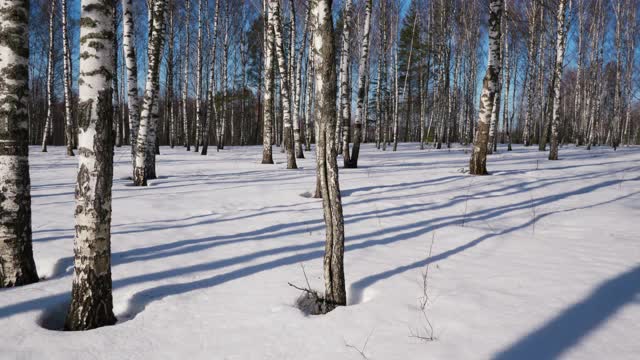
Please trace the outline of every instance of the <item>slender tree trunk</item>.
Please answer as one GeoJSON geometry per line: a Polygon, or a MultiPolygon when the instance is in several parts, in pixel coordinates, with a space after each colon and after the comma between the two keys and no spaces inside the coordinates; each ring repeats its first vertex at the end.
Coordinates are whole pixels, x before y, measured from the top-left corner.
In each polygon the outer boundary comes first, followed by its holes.
{"type": "Polygon", "coordinates": [[[220,0],[215,0],[216,2],[214,19],[213,24],[213,32],[212,47],[210,56],[211,60],[210,64],[209,85],[207,97],[207,117],[205,121],[206,125],[206,131],[203,140],[203,145],[201,155],[207,155],[208,151],[208,140],[210,136],[211,128],[217,117],[217,110],[215,102],[216,87],[215,78],[215,71],[217,43],[217,35],[220,6],[220,0]]]}
{"type": "Polygon", "coordinates": [[[185,0],[185,9],[186,13],[185,26],[186,39],[185,44],[185,52],[184,63],[183,78],[182,101],[182,113],[184,133],[184,145],[187,151],[190,151],[191,141],[191,123],[188,116],[188,105],[189,83],[189,74],[190,52],[190,23],[191,13],[190,0],[185,0]]]}
{"type": "Polygon", "coordinates": [[[327,310],[331,310],[334,306],[346,305],[346,294],[344,272],[344,223],[338,176],[335,130],[335,119],[336,89],[334,85],[336,81],[336,74],[334,50],[333,24],[331,14],[331,0],[318,0],[313,8],[313,16],[316,20],[316,29],[313,45],[314,63],[317,68],[315,77],[316,89],[315,96],[317,105],[319,129],[317,143],[318,151],[317,164],[320,171],[320,183],[323,202],[323,208],[326,227],[326,241],[324,263],[325,295],[327,310]]]}
{"type": "Polygon", "coordinates": [[[28,120],[29,78],[28,68],[29,52],[28,32],[29,6],[27,1],[18,1],[0,0],[0,108],[4,109],[0,113],[0,185],[2,189],[0,197],[0,288],[19,286],[37,282],[38,278],[32,248],[30,180],[28,156],[28,120]],[[10,38],[13,41],[3,41],[10,38]]]}
{"type": "Polygon", "coordinates": [[[167,74],[166,82],[167,82],[167,98],[168,131],[169,135],[168,138],[170,147],[173,149],[175,145],[176,130],[174,104],[174,45],[175,39],[174,32],[175,24],[174,19],[175,7],[175,3],[173,0],[169,0],[169,8],[168,12],[169,20],[168,27],[169,33],[168,37],[167,74]]]}
{"type": "Polygon", "coordinates": [[[566,5],[566,0],[559,0],[558,4],[557,23],[556,57],[555,66],[553,91],[554,89],[553,102],[553,115],[551,135],[551,144],[549,156],[549,160],[558,160],[558,144],[559,146],[558,132],[560,124],[560,94],[562,78],[566,35],[565,22],[566,13],[565,9],[566,5]]]}
{"type": "Polygon", "coordinates": [[[287,63],[283,46],[282,31],[282,24],[280,12],[280,6],[278,0],[269,0],[269,23],[272,28],[275,41],[277,63],[277,67],[280,75],[282,93],[281,94],[283,115],[284,145],[286,149],[287,157],[287,169],[296,169],[297,167],[295,155],[292,128],[291,105],[291,89],[287,72],[287,63]]]}
{"type": "Polygon", "coordinates": [[[264,54],[263,58],[264,64],[264,73],[263,110],[263,153],[262,164],[273,164],[272,149],[272,144],[273,126],[275,122],[274,102],[275,86],[273,52],[272,29],[270,25],[270,16],[271,18],[270,7],[266,5],[269,0],[263,0],[264,26],[264,35],[263,44],[264,54]]]}
{"type": "Polygon", "coordinates": [[[491,0],[489,6],[489,41],[488,64],[487,71],[484,79],[480,107],[477,133],[474,141],[473,152],[470,161],[470,174],[477,175],[487,175],[486,162],[487,148],[490,122],[496,93],[498,89],[499,73],[499,65],[501,56],[500,51],[500,27],[503,5],[502,0],[491,0]]]}
{"type": "Polygon", "coordinates": [[[79,164],[75,197],[76,201],[76,232],[74,242],[75,259],[71,302],[65,324],[65,330],[87,330],[116,323],[116,319],[113,313],[111,270],[110,230],[111,220],[111,193],[113,170],[112,100],[111,77],[113,73],[113,13],[114,3],[97,0],[83,0],[81,14],[82,20],[80,38],[81,53],[86,55],[80,58],[79,103],[79,164]]]}
{"type": "Polygon", "coordinates": [[[52,129],[53,108],[54,96],[53,82],[54,62],[54,48],[55,44],[54,33],[54,27],[56,7],[56,1],[50,1],[49,28],[49,44],[47,66],[47,114],[42,141],[42,152],[47,152],[47,146],[52,129]]]}
{"type": "MultiPolygon", "coordinates": [[[[313,80],[315,77],[315,72],[313,64],[313,55],[309,54],[307,61],[307,87],[306,91],[305,112],[306,110],[305,119],[305,151],[311,151],[311,147],[312,135],[315,131],[315,120],[314,123],[314,131],[311,130],[311,123],[313,103],[313,99],[314,85],[313,80]]],[[[311,37],[310,42],[313,43],[313,37],[311,37]]]]}
{"type": "Polygon", "coordinates": [[[148,57],[148,69],[146,81],[145,92],[140,120],[140,125],[136,142],[136,154],[134,176],[134,186],[147,186],[147,180],[155,178],[155,151],[156,137],[155,114],[157,114],[157,104],[159,85],[159,73],[161,58],[164,26],[165,4],[165,0],[154,0],[152,15],[153,19],[150,22],[150,30],[148,57]]]}
{"type": "MultiPolygon", "coordinates": [[[[350,34],[351,30],[352,0],[345,0],[343,21],[342,42],[340,57],[339,86],[340,88],[340,102],[338,114],[337,136],[340,132],[338,128],[342,127],[342,145],[338,145],[338,152],[342,152],[345,168],[350,161],[349,140],[349,133],[351,122],[351,91],[349,78],[350,54],[350,42],[351,44],[350,34]]],[[[340,136],[336,138],[340,141],[340,136]]]]}
{"type": "Polygon", "coordinates": [[[67,0],[62,0],[61,4],[62,10],[62,25],[63,47],[63,60],[64,72],[63,76],[64,88],[65,118],[65,127],[67,154],[69,156],[74,156],[73,147],[74,139],[76,131],[75,132],[73,121],[71,98],[72,95],[71,90],[71,68],[70,49],[68,36],[67,17],[67,0]]]}
{"type": "Polygon", "coordinates": [[[123,50],[125,54],[125,60],[126,64],[128,81],[127,85],[128,91],[128,101],[131,150],[133,169],[135,169],[136,149],[136,143],[138,135],[139,125],[139,113],[140,113],[138,96],[137,59],[134,35],[135,35],[132,5],[132,0],[122,0],[123,16],[123,50]]]}
{"type": "Polygon", "coordinates": [[[202,79],[203,57],[203,38],[202,40],[203,32],[203,19],[202,17],[204,0],[199,0],[198,15],[198,25],[196,67],[196,134],[194,146],[194,151],[199,153],[199,146],[202,141],[202,79]]]}
{"type": "MultiPolygon", "coordinates": [[[[358,164],[360,144],[363,138],[362,129],[364,120],[366,126],[366,116],[365,116],[367,104],[366,99],[366,93],[369,85],[368,76],[369,60],[370,42],[371,16],[373,4],[372,0],[368,0],[365,4],[365,16],[362,40],[362,50],[359,62],[358,71],[358,95],[356,115],[353,134],[353,150],[350,156],[345,157],[344,167],[349,168],[357,168],[358,164]]],[[[348,142],[345,143],[343,138],[343,155],[349,154],[349,146],[348,142]]],[[[380,78],[377,80],[380,82],[380,78]]]]}

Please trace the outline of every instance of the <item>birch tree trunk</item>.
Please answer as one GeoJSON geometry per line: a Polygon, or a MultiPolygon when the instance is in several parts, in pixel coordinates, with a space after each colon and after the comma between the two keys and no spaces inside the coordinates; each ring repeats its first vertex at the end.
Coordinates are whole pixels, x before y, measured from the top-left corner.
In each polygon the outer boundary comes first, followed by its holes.
{"type": "Polygon", "coordinates": [[[37,282],[38,278],[32,248],[30,180],[28,157],[28,120],[29,74],[28,70],[29,50],[28,22],[29,16],[29,5],[27,0],[0,0],[0,185],[2,189],[0,197],[0,288],[19,286],[37,282]]]}
{"type": "Polygon", "coordinates": [[[369,85],[368,80],[369,55],[370,43],[371,16],[373,0],[368,0],[365,4],[365,16],[362,40],[362,50],[358,68],[358,97],[357,102],[356,117],[354,125],[353,138],[353,151],[349,157],[349,143],[343,141],[344,168],[357,168],[359,155],[360,144],[363,138],[362,134],[363,120],[366,124],[366,116],[365,116],[367,104],[366,99],[366,93],[369,85]]]}
{"type": "Polygon", "coordinates": [[[49,43],[47,69],[47,115],[43,135],[41,152],[47,152],[47,145],[49,137],[51,133],[53,110],[54,95],[53,82],[54,60],[54,48],[55,44],[54,33],[54,26],[56,7],[56,0],[50,1],[49,28],[49,43]]]}
{"type": "Polygon", "coordinates": [[[199,146],[202,141],[202,79],[203,57],[202,46],[203,48],[203,42],[202,38],[203,34],[203,19],[202,17],[204,0],[199,0],[198,17],[197,51],[196,63],[196,135],[194,147],[194,152],[199,152],[199,146]]]}
{"type": "Polygon", "coordinates": [[[174,149],[175,143],[175,134],[176,130],[174,104],[174,43],[175,39],[174,34],[175,21],[174,23],[175,4],[173,0],[169,0],[169,7],[168,14],[169,18],[168,27],[169,32],[168,41],[167,68],[167,76],[166,80],[167,86],[167,101],[168,129],[169,134],[168,138],[170,147],[174,149]]]}
{"type": "MultiPolygon", "coordinates": [[[[311,151],[311,147],[312,135],[315,131],[315,123],[312,131],[311,124],[313,101],[314,84],[313,80],[315,77],[315,72],[313,64],[313,55],[309,54],[307,61],[307,82],[305,108],[306,113],[305,116],[305,151],[311,151]]],[[[313,37],[311,37],[311,44],[313,44],[313,37]]]]}
{"type": "Polygon", "coordinates": [[[318,113],[317,165],[319,169],[321,191],[323,202],[324,219],[326,226],[326,239],[324,263],[325,296],[327,312],[337,306],[346,306],[346,294],[344,272],[344,223],[338,176],[335,130],[336,78],[333,26],[331,13],[332,0],[318,0],[313,8],[313,17],[316,22],[316,30],[314,35],[313,48],[314,63],[316,67],[315,81],[316,85],[315,95],[318,113]]]}
{"type": "Polygon", "coordinates": [[[474,142],[473,151],[470,161],[470,174],[475,175],[487,175],[486,162],[489,127],[493,109],[495,96],[498,89],[500,55],[500,35],[501,31],[500,27],[503,5],[502,0],[491,0],[489,6],[489,32],[488,36],[489,40],[488,65],[486,74],[483,83],[483,88],[480,103],[478,126],[474,142]]]}
{"type": "Polygon", "coordinates": [[[221,75],[222,99],[222,105],[221,118],[219,122],[220,125],[218,133],[217,149],[219,150],[224,149],[225,142],[225,138],[227,131],[227,102],[228,104],[227,91],[228,86],[227,84],[228,70],[229,46],[229,4],[227,1],[226,5],[226,9],[224,21],[225,26],[224,27],[225,31],[223,45],[223,53],[221,75]]]}
{"type": "Polygon", "coordinates": [[[284,50],[282,34],[282,24],[280,12],[279,0],[269,0],[269,23],[272,28],[275,41],[277,63],[281,81],[281,85],[282,95],[281,93],[283,115],[284,143],[287,155],[287,169],[296,169],[297,167],[294,149],[294,145],[292,129],[291,104],[291,89],[287,72],[287,63],[284,50]]]}
{"type": "Polygon", "coordinates": [[[188,104],[189,82],[190,45],[190,21],[191,13],[190,0],[185,0],[185,12],[186,10],[185,29],[186,34],[183,79],[182,100],[182,113],[184,133],[184,145],[187,151],[190,151],[191,129],[191,124],[188,117],[188,104]]]}
{"type": "Polygon", "coordinates": [[[74,138],[76,132],[74,128],[71,99],[72,94],[71,89],[71,64],[67,22],[68,15],[67,14],[67,0],[62,0],[61,4],[62,10],[62,25],[63,47],[64,88],[65,118],[65,131],[67,154],[69,156],[74,156],[73,148],[74,138]]]}
{"type": "Polygon", "coordinates": [[[147,180],[155,178],[155,148],[156,140],[155,113],[157,116],[157,103],[159,84],[159,73],[161,58],[164,26],[165,4],[165,0],[154,0],[152,15],[153,19],[150,22],[151,31],[150,31],[148,55],[148,69],[146,81],[145,90],[138,134],[136,141],[136,154],[134,174],[134,186],[147,186],[147,180]]]}
{"type": "Polygon", "coordinates": [[[208,141],[210,134],[211,128],[214,123],[217,116],[217,111],[215,101],[216,88],[215,77],[215,70],[217,46],[217,34],[219,14],[219,4],[221,0],[215,0],[216,2],[213,26],[213,30],[212,47],[210,57],[211,57],[210,70],[209,85],[207,97],[207,117],[205,121],[206,125],[206,131],[203,140],[203,145],[201,155],[207,155],[208,151],[208,141]]]}
{"type": "Polygon", "coordinates": [[[131,149],[133,169],[135,169],[136,149],[136,143],[138,135],[139,125],[139,113],[140,113],[138,96],[137,59],[134,34],[135,34],[133,17],[132,0],[122,0],[123,18],[123,50],[125,55],[125,59],[127,71],[127,92],[128,96],[129,120],[131,149]]]}
{"type": "MultiPolygon", "coordinates": [[[[342,43],[340,58],[339,83],[340,91],[340,102],[338,118],[338,125],[336,129],[337,136],[340,134],[339,127],[342,127],[342,146],[338,145],[337,150],[343,153],[343,159],[345,166],[350,162],[349,158],[350,154],[348,140],[351,121],[351,91],[349,78],[350,52],[350,45],[351,41],[350,36],[351,26],[352,0],[345,0],[343,20],[342,43]]],[[[337,137],[338,141],[341,139],[337,137]]]]}
{"type": "Polygon", "coordinates": [[[562,78],[565,47],[566,31],[565,26],[566,10],[565,12],[566,0],[559,0],[558,4],[557,23],[556,56],[553,88],[554,92],[553,99],[553,115],[551,133],[551,144],[549,156],[549,160],[558,160],[558,144],[559,146],[558,132],[560,124],[560,94],[562,78]]]}
{"type": "Polygon", "coordinates": [[[113,20],[114,3],[97,0],[83,0],[81,14],[80,52],[79,105],[79,164],[75,197],[76,201],[75,217],[76,221],[76,232],[74,242],[75,259],[71,302],[65,323],[65,330],[87,330],[116,323],[116,319],[113,313],[111,270],[110,226],[111,222],[111,192],[113,173],[112,98],[113,50],[113,20]]]}
{"type": "Polygon", "coordinates": [[[264,41],[263,45],[264,53],[263,59],[264,63],[264,77],[263,106],[263,153],[262,164],[273,164],[272,149],[273,126],[275,121],[274,105],[275,83],[273,68],[273,51],[272,30],[270,25],[270,7],[267,5],[269,0],[263,0],[264,26],[264,41]]]}
{"type": "MultiPolygon", "coordinates": [[[[303,29],[303,39],[299,49],[298,61],[296,63],[296,80],[295,78],[296,86],[293,115],[294,117],[294,137],[296,158],[304,158],[304,153],[302,147],[302,141],[303,143],[301,128],[300,130],[301,116],[300,112],[302,97],[302,63],[308,36],[310,19],[310,6],[309,8],[306,17],[303,29]]],[[[307,126],[305,131],[309,132],[309,127],[307,126]]],[[[293,0],[291,2],[293,8],[293,0]]],[[[293,47],[292,50],[296,50],[293,47]]],[[[310,77],[310,74],[306,75],[310,77]]]]}

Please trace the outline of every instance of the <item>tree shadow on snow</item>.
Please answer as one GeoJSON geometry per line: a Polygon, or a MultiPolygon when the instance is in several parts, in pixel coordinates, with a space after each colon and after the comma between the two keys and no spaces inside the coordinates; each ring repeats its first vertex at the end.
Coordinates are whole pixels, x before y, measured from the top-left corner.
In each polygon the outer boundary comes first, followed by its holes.
{"type": "MultiPolygon", "coordinates": [[[[543,325],[520,339],[492,358],[496,360],[555,359],[576,345],[598,327],[605,324],[609,318],[626,305],[635,301],[640,293],[640,265],[603,282],[584,299],[567,308],[543,325]]],[[[629,339],[633,338],[633,334],[628,334],[629,339]]]]}

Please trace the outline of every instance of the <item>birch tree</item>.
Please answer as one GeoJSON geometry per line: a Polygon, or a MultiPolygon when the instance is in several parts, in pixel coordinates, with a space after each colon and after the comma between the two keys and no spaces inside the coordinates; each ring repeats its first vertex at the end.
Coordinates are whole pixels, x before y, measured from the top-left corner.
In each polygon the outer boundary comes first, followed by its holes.
{"type": "Polygon", "coordinates": [[[197,51],[196,60],[197,61],[196,66],[196,135],[194,147],[194,152],[199,152],[199,146],[202,141],[202,83],[203,55],[203,4],[204,4],[203,0],[199,0],[198,15],[197,51]]]}
{"type": "Polygon", "coordinates": [[[296,169],[297,167],[294,149],[291,109],[291,90],[287,68],[287,63],[284,50],[283,42],[281,14],[279,0],[269,0],[269,21],[275,44],[275,52],[277,63],[277,68],[280,76],[282,107],[283,112],[284,144],[287,156],[287,169],[296,169]]]}
{"type": "Polygon", "coordinates": [[[312,15],[315,22],[315,30],[312,50],[316,69],[315,76],[315,96],[318,119],[318,132],[316,142],[317,167],[320,178],[320,187],[323,203],[324,218],[326,226],[326,239],[324,261],[325,296],[327,312],[337,306],[346,306],[346,294],[344,272],[344,223],[338,176],[335,130],[336,78],[336,72],[334,52],[334,39],[331,7],[332,0],[317,0],[313,6],[312,15]]]}
{"type": "Polygon", "coordinates": [[[470,174],[477,175],[487,175],[486,161],[490,122],[493,111],[495,95],[498,90],[500,55],[501,21],[503,4],[501,0],[491,0],[489,4],[489,26],[488,41],[489,45],[487,70],[483,82],[483,88],[480,103],[478,125],[474,142],[472,155],[470,161],[470,174]]]}
{"type": "Polygon", "coordinates": [[[360,144],[363,138],[362,133],[363,120],[366,124],[366,117],[365,115],[367,106],[366,93],[369,86],[368,82],[370,38],[371,22],[371,17],[373,0],[366,0],[365,7],[365,16],[363,33],[362,38],[362,52],[359,60],[358,73],[358,93],[356,115],[353,134],[353,149],[351,154],[349,154],[349,144],[343,137],[343,155],[345,168],[357,168],[358,164],[360,144]]]}
{"type": "Polygon", "coordinates": [[[37,282],[38,278],[32,249],[30,178],[28,156],[28,119],[29,75],[28,68],[29,48],[28,33],[29,5],[27,0],[0,0],[0,183],[2,190],[0,197],[0,288],[19,286],[37,282]]]}
{"type": "Polygon", "coordinates": [[[64,89],[65,125],[66,150],[68,156],[74,156],[73,148],[75,133],[73,121],[71,98],[72,94],[71,89],[72,74],[71,76],[71,59],[68,30],[68,15],[67,0],[61,0],[62,14],[62,26],[63,48],[63,59],[64,77],[63,81],[64,89]]]}
{"type": "Polygon", "coordinates": [[[43,134],[41,152],[47,152],[47,145],[52,129],[53,106],[54,98],[54,91],[53,87],[54,79],[53,80],[54,72],[54,52],[55,46],[54,31],[54,27],[56,7],[56,0],[51,0],[49,10],[50,11],[49,18],[49,40],[47,74],[47,115],[43,134]]]}
{"type": "Polygon", "coordinates": [[[165,4],[165,0],[154,0],[151,13],[152,17],[150,21],[150,32],[148,54],[148,69],[146,81],[145,91],[140,119],[140,124],[136,141],[136,153],[134,175],[134,186],[147,186],[147,180],[155,178],[155,159],[156,127],[154,113],[158,114],[156,109],[159,85],[159,73],[161,58],[164,26],[165,4]]]}
{"type": "Polygon", "coordinates": [[[136,144],[138,135],[139,123],[139,104],[138,95],[137,58],[135,44],[135,36],[132,0],[122,0],[123,20],[123,50],[125,58],[127,74],[127,94],[128,98],[130,137],[133,169],[135,169],[136,149],[136,144]]]}
{"type": "Polygon", "coordinates": [[[110,240],[111,210],[111,191],[113,174],[112,101],[111,76],[113,76],[113,19],[114,3],[109,1],[93,0],[82,0],[80,44],[79,111],[79,164],[75,196],[76,200],[76,232],[74,242],[75,259],[71,302],[65,323],[65,330],[86,330],[116,323],[116,319],[113,313],[110,240]]]}
{"type": "Polygon", "coordinates": [[[207,117],[205,120],[207,130],[203,138],[203,145],[201,155],[207,155],[208,151],[208,139],[210,134],[210,130],[215,121],[217,115],[217,111],[215,101],[216,88],[215,77],[216,51],[217,49],[217,35],[220,4],[219,4],[221,0],[216,0],[214,19],[213,22],[213,32],[212,47],[210,55],[211,60],[210,64],[209,85],[207,97],[207,117]]]}
{"type": "Polygon", "coordinates": [[[272,147],[273,126],[275,122],[274,101],[275,87],[274,68],[273,70],[274,62],[272,34],[273,30],[270,25],[270,17],[272,16],[270,12],[270,6],[268,6],[268,0],[263,0],[264,26],[264,43],[263,47],[264,51],[264,68],[263,66],[264,76],[263,107],[263,151],[262,164],[273,164],[272,147]]]}
{"type": "Polygon", "coordinates": [[[182,114],[184,133],[184,145],[187,151],[190,151],[190,143],[191,129],[188,114],[188,103],[189,81],[189,71],[190,49],[190,19],[191,15],[190,0],[185,0],[185,13],[186,11],[185,28],[186,37],[184,50],[185,52],[184,63],[183,78],[182,101],[182,114]]]}
{"type": "Polygon", "coordinates": [[[557,21],[556,57],[555,63],[553,89],[554,93],[553,98],[553,116],[551,134],[551,144],[549,156],[549,160],[558,160],[558,154],[560,117],[560,94],[562,78],[566,36],[565,22],[566,14],[566,0],[558,0],[557,21]]]}

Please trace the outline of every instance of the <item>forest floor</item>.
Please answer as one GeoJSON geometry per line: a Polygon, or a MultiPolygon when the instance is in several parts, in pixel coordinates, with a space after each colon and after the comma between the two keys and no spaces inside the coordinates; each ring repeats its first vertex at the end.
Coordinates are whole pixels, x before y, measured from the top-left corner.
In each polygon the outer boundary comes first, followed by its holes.
{"type": "Polygon", "coordinates": [[[299,162],[300,170],[286,170],[285,156],[274,146],[275,166],[260,165],[261,147],[231,147],[205,157],[177,148],[162,147],[156,168],[160,177],[145,188],[130,187],[130,148],[117,148],[113,192],[112,250],[114,310],[118,324],[77,334],[52,330],[61,326],[71,290],[74,224],[74,193],[77,159],[65,157],[62,147],[51,147],[45,155],[33,146],[31,155],[34,256],[42,282],[20,288],[0,290],[0,358],[37,359],[459,359],[638,359],[640,346],[640,148],[561,148],[559,161],[546,161],[547,153],[519,146],[507,153],[503,147],[487,161],[491,176],[473,177],[465,173],[470,155],[462,148],[418,151],[416,144],[401,144],[397,152],[376,150],[368,143],[363,150],[359,169],[339,170],[345,217],[346,247],[345,259],[348,305],[321,316],[306,316],[293,305],[300,293],[287,282],[306,288],[305,273],[312,288],[322,290],[323,222],[320,200],[308,197],[315,187],[315,167],[312,153],[299,162]],[[423,276],[428,266],[426,307],[423,276]]]}

